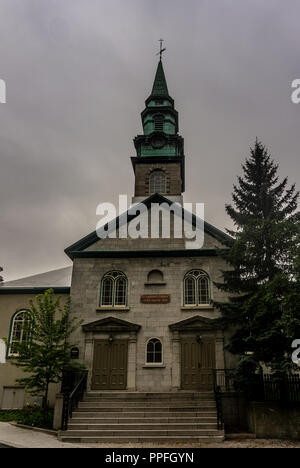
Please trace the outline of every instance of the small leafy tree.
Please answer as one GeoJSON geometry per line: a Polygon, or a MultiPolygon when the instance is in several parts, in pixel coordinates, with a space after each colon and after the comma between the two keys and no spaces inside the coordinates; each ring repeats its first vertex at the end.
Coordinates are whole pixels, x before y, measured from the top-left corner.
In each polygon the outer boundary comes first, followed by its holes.
{"type": "Polygon", "coordinates": [[[263,364],[270,367],[277,374],[284,374],[292,365],[290,356],[292,339],[299,338],[300,326],[299,238],[299,215],[296,211],[298,194],[294,185],[287,187],[287,177],[279,183],[278,168],[261,142],[256,141],[250,155],[243,166],[243,177],[239,177],[232,194],[233,204],[226,205],[226,210],[236,226],[236,231],[229,231],[234,241],[225,257],[229,266],[228,270],[223,271],[223,282],[216,285],[229,294],[229,302],[214,303],[221,309],[223,325],[235,328],[227,349],[239,357],[238,370],[245,376],[244,383],[249,382],[249,371],[253,372],[263,364]]]}
{"type": "Polygon", "coordinates": [[[24,377],[16,380],[19,384],[24,386],[33,395],[43,395],[43,405],[45,412],[45,420],[47,416],[49,384],[54,383],[58,383],[61,381],[63,368],[69,365],[70,361],[70,348],[75,345],[67,341],[73,333],[82,322],[75,318],[70,318],[70,297],[68,297],[66,303],[62,307],[60,295],[55,297],[53,290],[49,289],[43,294],[36,296],[35,301],[30,300],[31,311],[33,320],[25,325],[28,329],[22,334],[28,338],[21,343],[17,343],[15,347],[17,354],[13,358],[12,362],[18,367],[22,368],[24,372],[30,374],[28,377],[24,377]]]}

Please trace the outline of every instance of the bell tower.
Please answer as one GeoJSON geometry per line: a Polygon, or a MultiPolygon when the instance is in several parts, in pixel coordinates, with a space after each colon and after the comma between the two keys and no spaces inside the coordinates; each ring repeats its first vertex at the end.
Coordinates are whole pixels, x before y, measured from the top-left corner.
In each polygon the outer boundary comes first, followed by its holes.
{"type": "Polygon", "coordinates": [[[151,94],[145,101],[145,108],[141,114],[143,130],[143,135],[139,135],[134,138],[134,144],[136,151],[136,156],[131,158],[135,176],[135,188],[133,201],[141,201],[154,193],[158,193],[174,201],[181,203],[184,190],[184,140],[178,133],[178,113],[174,106],[174,101],[169,94],[161,57],[161,50],[151,94]]]}

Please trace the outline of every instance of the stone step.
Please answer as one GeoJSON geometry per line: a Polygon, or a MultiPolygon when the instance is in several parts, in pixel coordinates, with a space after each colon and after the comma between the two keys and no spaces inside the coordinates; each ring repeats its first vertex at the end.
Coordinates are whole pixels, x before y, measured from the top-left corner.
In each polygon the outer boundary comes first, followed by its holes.
{"type": "Polygon", "coordinates": [[[188,427],[188,430],[196,430],[200,429],[215,430],[217,429],[217,425],[216,421],[209,423],[198,422],[194,423],[182,423],[178,422],[172,423],[147,423],[143,422],[135,423],[113,423],[109,422],[101,424],[102,423],[79,423],[72,420],[68,426],[68,430],[77,431],[103,431],[101,432],[120,430],[129,431],[136,430],[140,431],[149,430],[168,430],[186,430],[188,427]]]}
{"type": "Polygon", "coordinates": [[[204,424],[212,423],[216,424],[216,416],[208,417],[194,417],[192,416],[187,418],[185,417],[136,417],[113,417],[115,418],[107,417],[102,418],[94,417],[90,417],[74,416],[74,414],[71,420],[70,419],[69,427],[74,424],[127,424],[134,424],[132,423],[141,424],[147,423],[160,424],[164,424],[183,423],[187,424],[194,423],[204,424]]]}
{"type": "Polygon", "coordinates": [[[122,403],[114,401],[105,402],[101,401],[80,401],[78,407],[81,408],[87,407],[100,408],[108,408],[133,407],[148,407],[152,408],[171,407],[176,408],[192,406],[194,407],[198,407],[215,406],[215,400],[203,400],[201,401],[197,400],[189,402],[190,401],[174,401],[170,402],[166,401],[144,401],[127,401],[122,404],[122,403]]]}
{"type": "Polygon", "coordinates": [[[150,442],[154,443],[183,442],[221,442],[224,438],[224,432],[218,430],[215,398],[213,392],[152,392],[88,391],[69,421],[68,430],[60,433],[60,440],[71,442],[98,443],[150,442]]]}
{"type": "Polygon", "coordinates": [[[138,393],[140,392],[132,393],[126,392],[114,394],[113,393],[93,392],[87,392],[84,397],[84,401],[93,401],[97,400],[112,401],[149,400],[177,400],[214,399],[214,392],[206,392],[176,393],[178,392],[170,393],[138,393]]]}
{"type": "Polygon", "coordinates": [[[93,436],[81,436],[67,435],[63,433],[59,435],[59,440],[66,442],[75,443],[83,443],[88,444],[99,443],[106,443],[121,444],[130,442],[131,443],[152,443],[156,446],[171,443],[217,443],[221,443],[224,439],[224,434],[222,431],[218,431],[218,435],[210,436],[172,436],[112,436],[114,437],[104,436],[97,437],[93,436]]]}
{"type": "Polygon", "coordinates": [[[159,417],[166,418],[179,418],[183,417],[187,418],[198,417],[205,417],[216,418],[217,414],[215,409],[207,411],[203,410],[193,411],[195,412],[183,411],[184,412],[178,411],[173,412],[171,411],[154,412],[148,411],[144,411],[138,412],[132,411],[128,412],[124,411],[118,411],[114,412],[110,411],[99,411],[89,412],[89,410],[85,408],[84,410],[79,411],[77,410],[73,412],[72,419],[79,418],[144,418],[155,418],[159,417]]]}
{"type": "Polygon", "coordinates": [[[69,435],[73,437],[101,437],[105,436],[109,437],[118,436],[125,436],[131,439],[131,436],[139,437],[148,436],[156,437],[159,436],[174,436],[178,437],[193,436],[213,436],[218,435],[218,429],[170,429],[166,428],[156,429],[128,429],[122,430],[117,428],[112,430],[107,429],[105,430],[69,430],[65,431],[65,435],[69,435]]]}
{"type": "Polygon", "coordinates": [[[146,407],[115,407],[111,408],[106,406],[101,407],[97,407],[90,405],[88,406],[79,406],[75,411],[84,412],[96,412],[100,413],[105,412],[115,413],[122,412],[120,413],[127,412],[135,413],[146,412],[154,412],[158,413],[171,412],[194,412],[215,411],[216,409],[215,405],[209,405],[211,406],[206,405],[205,407],[199,406],[191,406],[169,407],[150,407],[152,406],[146,407]]]}

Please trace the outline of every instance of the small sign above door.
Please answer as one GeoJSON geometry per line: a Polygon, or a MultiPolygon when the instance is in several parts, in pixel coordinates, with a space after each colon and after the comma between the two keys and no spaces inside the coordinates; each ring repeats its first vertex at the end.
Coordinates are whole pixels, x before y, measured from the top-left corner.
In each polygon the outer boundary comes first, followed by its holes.
{"type": "Polygon", "coordinates": [[[142,295],[141,298],[141,303],[154,304],[165,304],[170,302],[170,295],[168,294],[149,294],[147,295],[142,295]]]}

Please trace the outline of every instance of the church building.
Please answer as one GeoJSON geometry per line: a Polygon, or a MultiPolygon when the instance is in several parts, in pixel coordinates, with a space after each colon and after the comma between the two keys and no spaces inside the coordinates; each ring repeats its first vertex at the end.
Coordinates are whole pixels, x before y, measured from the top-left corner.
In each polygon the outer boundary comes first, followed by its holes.
{"type": "MultiPolygon", "coordinates": [[[[5,362],[0,363],[0,407],[6,408],[13,404],[13,398],[19,398],[18,404],[26,400],[26,395],[15,396],[15,378],[18,371],[8,362],[14,351],[14,341],[22,339],[22,328],[31,315],[28,309],[28,300],[51,286],[57,294],[71,295],[71,314],[83,320],[82,326],[73,334],[72,341],[76,344],[78,361],[85,365],[88,370],[87,390],[93,392],[111,391],[124,392],[209,392],[213,390],[213,369],[234,368],[234,357],[224,349],[229,338],[215,320],[220,315],[212,301],[226,301],[226,294],[217,288],[213,282],[221,281],[221,270],[226,269],[226,264],[219,254],[231,240],[228,235],[204,221],[204,241],[201,248],[187,248],[187,238],[175,235],[174,225],[176,214],[170,211],[171,233],[169,238],[163,237],[161,227],[159,237],[137,238],[118,236],[125,216],[115,219],[116,237],[99,238],[95,231],[67,248],[65,252],[73,263],[72,267],[5,283],[0,288],[0,322],[1,336],[6,336],[9,341],[5,362]]],[[[143,133],[134,138],[135,156],[131,158],[135,178],[133,203],[143,203],[147,210],[149,222],[149,233],[151,229],[151,211],[154,203],[166,207],[176,204],[182,208],[185,188],[185,166],[184,139],[179,133],[178,112],[169,93],[162,62],[160,58],[151,93],[145,102],[145,108],[141,114],[143,133]]],[[[195,215],[189,215],[190,223],[195,227],[196,221],[195,215]]],[[[128,214],[127,222],[134,220],[137,215],[128,214]]]]}

